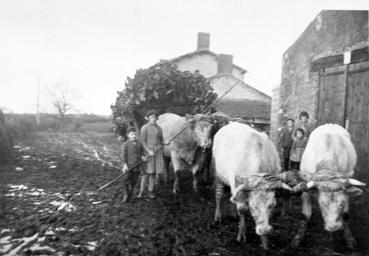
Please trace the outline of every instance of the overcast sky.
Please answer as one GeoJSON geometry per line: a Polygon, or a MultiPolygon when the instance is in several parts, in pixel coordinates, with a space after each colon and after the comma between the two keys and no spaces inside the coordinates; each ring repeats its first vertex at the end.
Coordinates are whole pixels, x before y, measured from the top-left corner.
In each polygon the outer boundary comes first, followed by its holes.
{"type": "Polygon", "coordinates": [[[234,63],[248,70],[244,80],[254,87],[270,95],[273,87],[280,83],[282,54],[298,37],[322,9],[369,9],[369,0],[346,1],[338,0],[327,1],[321,0],[281,0],[277,1],[255,0],[191,0],[141,1],[137,0],[107,1],[77,0],[65,1],[41,0],[7,1],[1,0],[0,5],[0,106],[15,112],[35,112],[38,78],[42,88],[57,81],[67,81],[78,88],[80,97],[77,108],[84,113],[110,114],[110,105],[114,102],[117,90],[122,90],[127,76],[133,76],[136,69],[148,67],[163,59],[176,57],[196,49],[197,32],[211,32],[210,49],[217,53],[234,54],[234,63]]]}

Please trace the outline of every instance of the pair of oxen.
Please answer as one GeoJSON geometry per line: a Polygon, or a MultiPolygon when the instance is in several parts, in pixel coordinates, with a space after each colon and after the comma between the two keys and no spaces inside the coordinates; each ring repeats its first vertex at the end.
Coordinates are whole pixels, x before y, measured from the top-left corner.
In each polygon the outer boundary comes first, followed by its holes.
{"type": "Polygon", "coordinates": [[[292,242],[292,246],[299,246],[304,237],[312,212],[311,195],[317,195],[318,201],[324,221],[326,230],[332,232],[343,229],[346,242],[348,247],[354,247],[355,241],[348,226],[349,212],[349,195],[360,195],[364,192],[358,187],[366,184],[352,178],[356,164],[357,155],[349,134],[344,128],[338,125],[330,124],[323,125],[315,129],[311,134],[302,159],[300,172],[281,172],[280,161],[276,148],[266,134],[257,131],[246,124],[238,122],[231,122],[221,127],[214,129],[214,123],[208,116],[198,115],[185,118],[172,114],[164,114],[159,117],[158,123],[163,129],[164,142],[172,139],[170,144],[165,147],[165,154],[171,157],[175,176],[173,192],[177,194],[179,187],[179,181],[178,172],[190,166],[193,174],[193,190],[198,191],[198,175],[203,159],[196,157],[198,148],[212,148],[212,156],[215,163],[215,196],[216,200],[215,221],[220,221],[222,216],[221,205],[225,185],[230,187],[231,193],[231,202],[235,204],[240,218],[240,222],[237,241],[246,241],[246,214],[249,210],[256,225],[255,231],[261,238],[263,248],[268,249],[268,241],[267,236],[274,230],[269,223],[269,219],[276,205],[275,190],[285,190],[291,193],[300,193],[303,204],[302,211],[304,218],[292,242]]]}

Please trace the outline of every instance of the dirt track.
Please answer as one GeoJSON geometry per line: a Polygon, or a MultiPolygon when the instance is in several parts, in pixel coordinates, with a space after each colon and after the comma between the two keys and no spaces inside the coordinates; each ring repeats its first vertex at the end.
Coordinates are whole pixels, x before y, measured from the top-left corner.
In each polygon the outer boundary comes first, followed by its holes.
{"type": "Polygon", "coordinates": [[[213,191],[202,186],[201,197],[192,192],[190,175],[182,173],[181,193],[177,196],[172,195],[170,188],[163,185],[158,190],[158,198],[154,200],[144,199],[122,204],[122,195],[119,181],[95,194],[88,194],[120,174],[108,166],[106,161],[119,165],[119,145],[113,135],[93,133],[48,133],[38,134],[16,146],[16,161],[17,171],[0,173],[1,186],[0,213],[5,217],[0,219],[0,254],[9,255],[189,255],[354,255],[369,255],[368,208],[368,196],[352,202],[352,230],[358,241],[358,248],[355,253],[343,250],[339,244],[332,241],[330,235],[323,230],[321,217],[318,211],[314,212],[304,244],[298,249],[289,248],[289,244],[301,218],[299,211],[300,203],[296,198],[292,199],[292,207],[286,217],[278,216],[279,206],[271,222],[276,231],[269,237],[273,249],[265,252],[260,246],[260,239],[254,232],[254,225],[252,220],[248,217],[248,242],[241,244],[235,241],[238,226],[237,219],[231,216],[229,199],[224,199],[224,220],[221,226],[213,225],[214,203],[213,191]]]}

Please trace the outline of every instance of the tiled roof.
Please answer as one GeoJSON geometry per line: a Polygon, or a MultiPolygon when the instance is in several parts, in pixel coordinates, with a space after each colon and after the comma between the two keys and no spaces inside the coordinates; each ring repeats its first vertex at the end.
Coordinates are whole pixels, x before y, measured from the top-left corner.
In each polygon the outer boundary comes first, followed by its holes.
{"type": "Polygon", "coordinates": [[[265,102],[253,100],[242,100],[224,99],[220,99],[216,104],[216,110],[224,113],[234,117],[240,117],[244,119],[257,119],[270,120],[271,110],[271,102],[265,102]]]}
{"type": "Polygon", "coordinates": [[[218,74],[209,78],[210,80],[222,77],[226,76],[224,77],[230,76],[238,82],[237,86],[238,85],[241,85],[242,87],[251,89],[258,93],[259,94],[270,99],[271,101],[272,97],[262,92],[241,80],[231,74],[218,74]]]}

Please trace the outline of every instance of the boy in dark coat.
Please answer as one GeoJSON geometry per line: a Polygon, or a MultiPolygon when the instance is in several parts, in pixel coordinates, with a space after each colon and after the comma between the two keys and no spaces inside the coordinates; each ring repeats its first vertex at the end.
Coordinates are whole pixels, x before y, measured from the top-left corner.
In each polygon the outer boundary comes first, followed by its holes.
{"type": "Polygon", "coordinates": [[[290,163],[290,152],[292,147],[293,141],[294,124],[295,124],[294,120],[290,118],[290,119],[287,120],[287,127],[283,130],[282,135],[280,141],[281,145],[283,149],[284,166],[284,170],[287,171],[289,171],[290,163]]]}
{"type": "Polygon", "coordinates": [[[146,152],[141,142],[137,140],[136,129],[129,129],[127,134],[128,140],[122,144],[122,172],[127,174],[123,175],[124,188],[125,194],[123,200],[123,204],[130,200],[135,184],[136,184],[140,174],[140,171],[143,167],[143,162],[147,160],[146,156],[146,152]]]}

